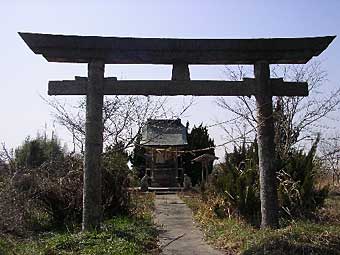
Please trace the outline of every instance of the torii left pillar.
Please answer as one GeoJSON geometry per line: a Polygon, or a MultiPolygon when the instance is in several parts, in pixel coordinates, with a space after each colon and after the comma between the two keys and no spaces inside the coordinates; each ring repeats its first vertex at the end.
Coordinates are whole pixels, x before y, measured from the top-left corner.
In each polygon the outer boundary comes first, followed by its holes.
{"type": "Polygon", "coordinates": [[[102,117],[104,86],[104,71],[105,65],[103,61],[95,58],[88,63],[88,77],[87,90],[86,105],[85,150],[84,170],[83,181],[83,213],[82,230],[84,231],[96,229],[99,229],[102,218],[102,177],[101,158],[103,150],[103,126],[102,117]]]}

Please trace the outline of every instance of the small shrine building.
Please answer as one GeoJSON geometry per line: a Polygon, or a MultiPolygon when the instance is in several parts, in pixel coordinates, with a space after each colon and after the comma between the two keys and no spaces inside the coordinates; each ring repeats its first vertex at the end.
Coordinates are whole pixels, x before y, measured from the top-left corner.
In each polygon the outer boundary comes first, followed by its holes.
{"type": "Polygon", "coordinates": [[[146,161],[146,174],[151,178],[151,187],[176,187],[181,186],[184,178],[182,154],[181,152],[187,145],[187,128],[182,124],[180,119],[149,119],[144,127],[142,131],[142,138],[141,143],[144,147],[146,151],[145,155],[146,161]]]}

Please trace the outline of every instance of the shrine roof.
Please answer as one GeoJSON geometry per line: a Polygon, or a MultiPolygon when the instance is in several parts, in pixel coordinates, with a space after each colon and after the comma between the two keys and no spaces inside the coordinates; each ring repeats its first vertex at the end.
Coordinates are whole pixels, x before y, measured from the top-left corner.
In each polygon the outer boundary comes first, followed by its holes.
{"type": "Polygon", "coordinates": [[[185,126],[183,126],[180,119],[170,120],[172,119],[149,119],[146,124],[142,130],[142,135],[141,144],[148,146],[180,146],[187,145],[187,131],[185,126]]]}
{"type": "Polygon", "coordinates": [[[268,61],[269,63],[288,64],[302,64],[308,62],[313,56],[317,56],[326,49],[336,36],[292,38],[227,39],[190,39],[154,38],[110,37],[42,34],[36,33],[22,33],[18,33],[34,53],[43,55],[49,62],[60,62],[87,63],[92,59],[103,59],[106,64],[172,64],[176,63],[197,64],[253,64],[258,61],[268,61]]]}
{"type": "Polygon", "coordinates": [[[210,154],[204,154],[202,155],[201,155],[197,157],[192,160],[194,162],[210,162],[215,160],[219,158],[215,156],[210,154]]]}

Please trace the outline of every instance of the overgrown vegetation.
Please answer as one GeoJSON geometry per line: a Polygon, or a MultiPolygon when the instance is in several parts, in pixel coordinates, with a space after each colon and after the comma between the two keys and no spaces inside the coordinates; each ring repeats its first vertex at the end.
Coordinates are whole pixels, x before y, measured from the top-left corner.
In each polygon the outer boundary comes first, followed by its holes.
{"type": "Polygon", "coordinates": [[[146,172],[146,160],[144,155],[146,154],[146,150],[144,146],[141,145],[141,141],[142,137],[141,133],[139,133],[136,138],[136,139],[134,143],[134,148],[130,156],[130,161],[133,167],[134,172],[138,180],[142,179],[146,172]]]}
{"type": "MultiPolygon", "coordinates": [[[[193,163],[192,160],[197,157],[203,154],[209,154],[214,155],[214,147],[215,145],[213,139],[209,135],[208,128],[201,123],[198,127],[194,126],[189,133],[189,123],[187,123],[187,137],[188,143],[187,150],[189,151],[193,150],[206,149],[201,151],[197,151],[194,153],[187,153],[183,155],[183,165],[186,173],[191,179],[193,186],[201,182],[201,172],[202,167],[200,163],[193,163]]],[[[209,173],[211,173],[213,165],[213,162],[211,162],[208,167],[209,173]]]]}
{"type": "Polygon", "coordinates": [[[38,137],[34,139],[28,139],[17,149],[11,171],[1,174],[0,183],[0,254],[112,254],[145,254],[156,248],[156,240],[157,234],[151,222],[151,213],[153,201],[153,196],[143,196],[137,193],[130,194],[128,190],[130,170],[127,165],[128,156],[123,149],[116,146],[107,148],[103,156],[103,210],[105,219],[101,231],[88,233],[79,233],[82,211],[83,161],[82,155],[65,153],[57,140],[38,137]]]}
{"type": "Polygon", "coordinates": [[[78,232],[79,228],[72,231],[65,230],[57,232],[56,231],[38,234],[32,239],[26,239],[20,240],[12,238],[0,238],[0,255],[19,255],[42,254],[85,254],[119,254],[123,255],[134,254],[149,254],[157,251],[157,232],[150,220],[151,211],[153,202],[153,198],[152,194],[140,194],[136,193],[132,195],[134,203],[130,209],[132,214],[129,216],[116,216],[104,222],[100,232],[78,232]]]}
{"type": "Polygon", "coordinates": [[[293,150],[286,161],[280,161],[278,176],[279,184],[279,199],[281,206],[283,216],[288,216],[291,218],[313,217],[316,210],[322,207],[328,194],[328,186],[321,187],[317,187],[317,178],[320,171],[319,167],[317,163],[316,152],[319,139],[318,137],[307,154],[301,150],[293,150]]]}
{"type": "Polygon", "coordinates": [[[340,254],[340,227],[339,223],[340,215],[339,211],[335,212],[333,208],[339,208],[340,204],[340,200],[335,200],[335,198],[327,199],[326,207],[322,209],[323,218],[328,219],[332,216],[332,221],[319,221],[318,223],[307,220],[302,220],[290,221],[285,226],[278,230],[264,229],[259,229],[250,225],[241,218],[234,217],[234,216],[221,218],[219,212],[213,207],[215,203],[212,199],[204,201],[198,193],[187,194],[182,194],[183,200],[193,209],[195,221],[198,222],[208,241],[214,245],[224,250],[228,254],[299,254],[340,254]]]}
{"type": "Polygon", "coordinates": [[[15,151],[15,162],[18,167],[23,168],[35,168],[40,166],[44,163],[50,161],[59,161],[63,159],[65,151],[61,146],[59,141],[57,137],[52,137],[52,139],[47,139],[46,134],[44,137],[39,135],[34,139],[27,137],[22,145],[18,147],[15,151]]]}
{"type": "Polygon", "coordinates": [[[207,189],[202,193],[182,193],[183,200],[193,209],[195,220],[199,223],[207,238],[214,245],[227,251],[228,254],[340,254],[340,215],[338,210],[340,202],[337,192],[331,192],[332,196],[328,196],[328,185],[320,185],[318,180],[322,165],[316,155],[316,151],[319,140],[317,139],[313,144],[308,152],[292,148],[284,160],[277,156],[276,163],[278,183],[278,192],[280,211],[280,222],[281,228],[277,230],[259,228],[261,218],[258,164],[258,155],[256,139],[253,143],[248,144],[244,142],[231,153],[226,153],[225,162],[217,165],[211,175],[207,189]]]}
{"type": "MultiPolygon", "coordinates": [[[[222,218],[223,217],[235,215],[241,217],[248,222],[256,226],[260,224],[261,215],[260,212],[260,198],[258,170],[258,159],[257,144],[256,141],[248,146],[244,143],[240,148],[235,147],[233,153],[226,153],[225,163],[219,164],[215,169],[207,193],[209,198],[216,197],[216,204],[214,208],[222,218]]],[[[313,218],[316,210],[322,206],[326,197],[328,192],[327,187],[317,188],[316,184],[317,168],[315,161],[315,156],[318,139],[307,154],[301,150],[292,150],[289,156],[285,161],[281,160],[277,160],[277,167],[278,171],[277,176],[279,183],[278,190],[280,213],[282,219],[313,218]]]]}

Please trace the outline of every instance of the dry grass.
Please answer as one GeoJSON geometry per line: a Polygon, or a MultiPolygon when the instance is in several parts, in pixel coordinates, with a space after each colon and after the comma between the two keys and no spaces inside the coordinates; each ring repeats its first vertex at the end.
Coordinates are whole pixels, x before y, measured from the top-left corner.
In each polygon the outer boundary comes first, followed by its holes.
{"type": "Polygon", "coordinates": [[[265,230],[254,228],[240,219],[234,217],[218,218],[211,205],[212,198],[207,202],[202,201],[199,195],[190,193],[192,194],[182,194],[182,198],[193,210],[195,219],[199,224],[205,234],[206,239],[215,246],[221,248],[228,254],[340,254],[340,218],[340,197],[330,197],[326,202],[325,206],[320,213],[320,221],[317,223],[309,221],[300,221],[290,222],[280,229],[276,230],[265,229],[265,230]]]}
{"type": "Polygon", "coordinates": [[[131,200],[130,213],[137,218],[147,219],[151,219],[154,209],[155,193],[151,192],[150,193],[146,193],[138,191],[131,191],[130,194],[131,200]]]}

